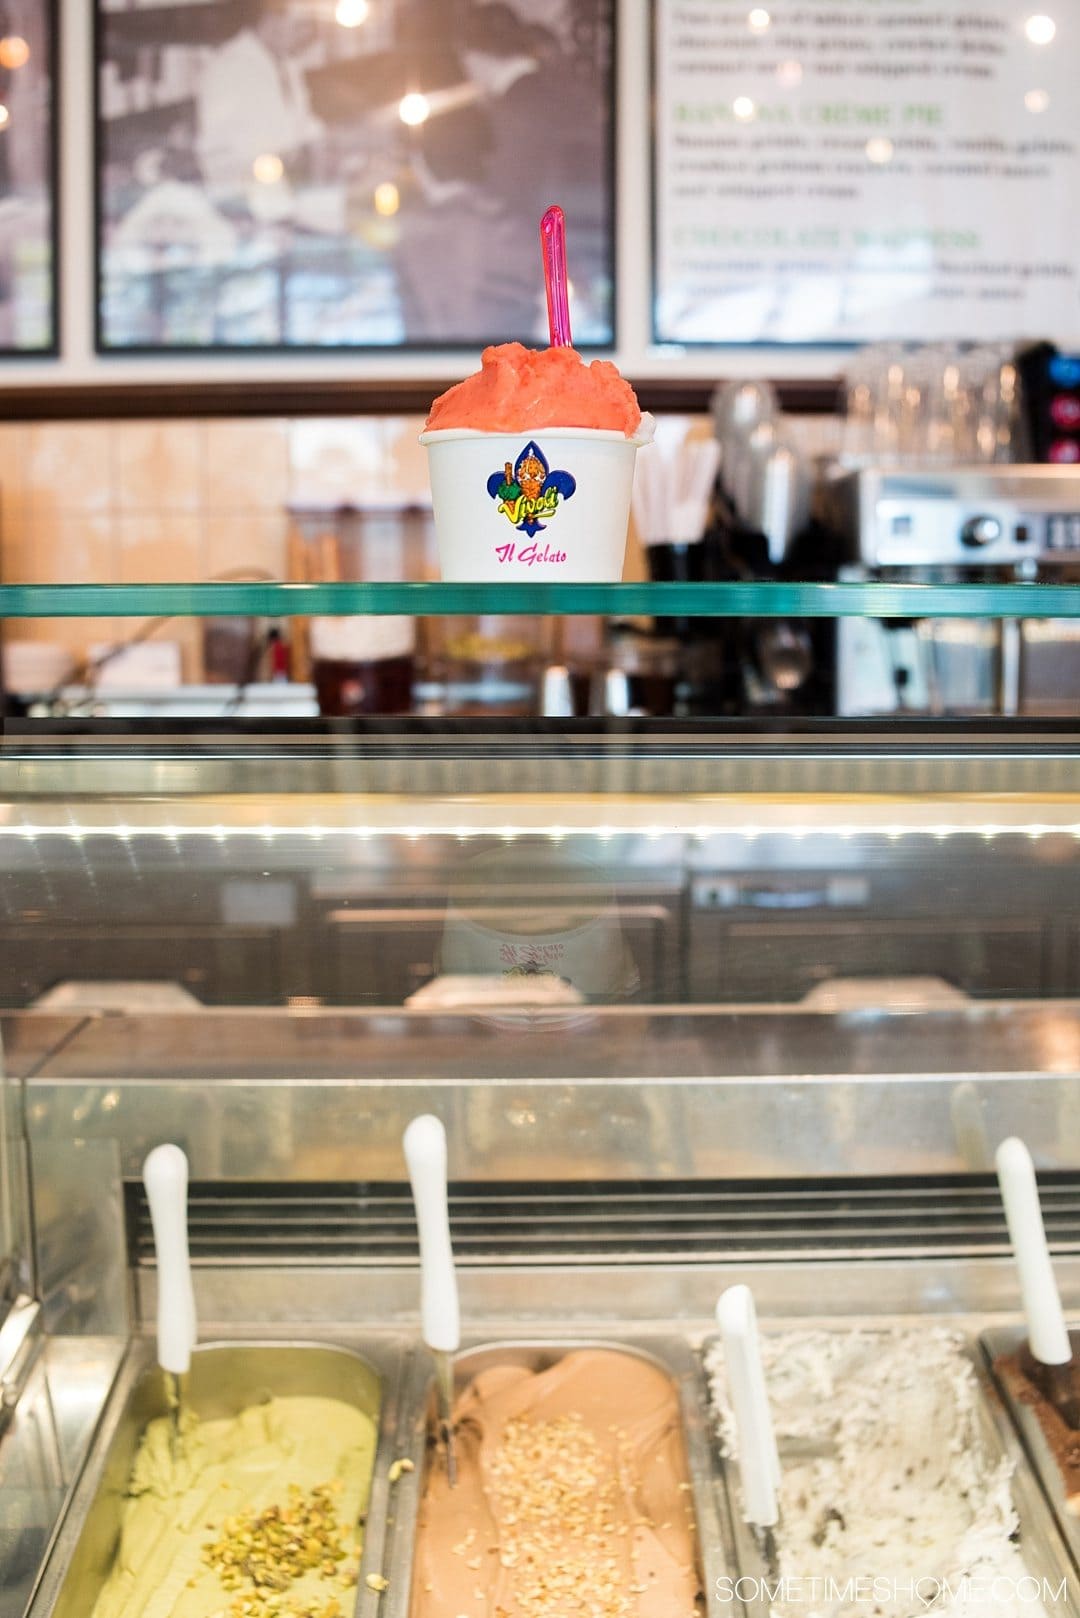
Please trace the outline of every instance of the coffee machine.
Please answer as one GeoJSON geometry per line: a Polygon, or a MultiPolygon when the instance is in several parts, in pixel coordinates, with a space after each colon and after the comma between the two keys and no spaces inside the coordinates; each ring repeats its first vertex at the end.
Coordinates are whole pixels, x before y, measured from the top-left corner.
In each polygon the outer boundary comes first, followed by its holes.
{"type": "MultiPolygon", "coordinates": [[[[960,468],[868,465],[827,475],[818,489],[821,522],[841,541],[847,560],[839,579],[934,583],[965,582],[1065,581],[1080,576],[1080,466],[1002,464],[960,468]]],[[[838,622],[836,657],[836,712],[852,716],[892,713],[980,715],[1009,714],[1074,715],[1080,711],[1080,626],[1068,620],[892,619],[845,618],[838,622]]]]}
{"type": "MultiPolygon", "coordinates": [[[[711,404],[720,467],[710,523],[700,544],[701,577],[710,582],[832,579],[836,564],[827,540],[811,524],[812,464],[789,420],[781,413],[774,389],[766,382],[743,380],[718,387],[711,404]]],[[[829,713],[832,706],[832,625],[826,620],[751,618],[694,621],[685,658],[686,711],[698,717],[717,714],[781,716],[829,713]]]]}

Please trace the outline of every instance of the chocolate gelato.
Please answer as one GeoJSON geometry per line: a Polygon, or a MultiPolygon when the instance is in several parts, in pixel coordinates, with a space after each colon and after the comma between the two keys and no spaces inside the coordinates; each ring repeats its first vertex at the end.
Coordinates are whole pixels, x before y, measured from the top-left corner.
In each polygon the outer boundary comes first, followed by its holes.
{"type": "MultiPolygon", "coordinates": [[[[1022,1352],[999,1356],[994,1363],[994,1372],[1010,1396],[1018,1403],[1031,1408],[1038,1421],[1052,1458],[1059,1471],[1065,1495],[1066,1508],[1071,1515],[1080,1517],[1080,1433],[1069,1425],[1057,1404],[1051,1402],[1033,1380],[1029,1372],[1030,1358],[1022,1352]]],[[[1075,1351],[1080,1340],[1080,1334],[1069,1334],[1075,1351]]]]}
{"type": "Polygon", "coordinates": [[[412,1593],[412,1618],[614,1618],[697,1618],[703,1609],[695,1543],[694,1517],[675,1386],[662,1369],[630,1353],[595,1348],[570,1352],[540,1373],[509,1363],[481,1372],[460,1395],[455,1406],[459,1476],[453,1491],[441,1466],[431,1466],[420,1511],[412,1593]]]}

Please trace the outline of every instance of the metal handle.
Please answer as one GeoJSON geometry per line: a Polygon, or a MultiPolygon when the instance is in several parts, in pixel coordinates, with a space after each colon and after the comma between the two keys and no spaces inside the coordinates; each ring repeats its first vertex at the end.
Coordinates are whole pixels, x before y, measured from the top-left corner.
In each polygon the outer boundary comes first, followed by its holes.
{"type": "Polygon", "coordinates": [[[729,1287],[718,1300],[716,1315],[722,1335],[729,1389],[738,1434],[739,1460],[745,1519],[761,1529],[775,1526],[779,1518],[777,1491],[781,1477],[779,1456],[765,1382],[753,1295],[746,1285],[729,1287]]]}
{"type": "Polygon", "coordinates": [[[447,1151],[444,1125],[434,1115],[423,1115],[410,1122],[402,1139],[416,1211],[420,1246],[422,1336],[431,1349],[451,1354],[457,1351],[460,1341],[459,1299],[450,1235],[447,1194],[447,1151]]]}
{"type": "Polygon", "coordinates": [[[163,1369],[179,1376],[190,1369],[191,1352],[197,1337],[197,1323],[191,1275],[187,1227],[188,1162],[185,1153],[176,1145],[166,1144],[153,1149],[143,1165],[143,1179],[149,1203],[157,1263],[157,1359],[163,1369]]]}
{"type": "Polygon", "coordinates": [[[1024,1142],[1011,1136],[999,1145],[996,1155],[996,1165],[1011,1240],[1018,1268],[1031,1353],[1037,1361],[1049,1365],[1067,1364],[1071,1359],[1071,1347],[1048,1248],[1032,1158],[1024,1142]]]}
{"type": "Polygon", "coordinates": [[[1013,716],[1020,714],[1022,697],[1024,644],[1021,622],[1015,618],[1005,618],[1000,622],[1000,674],[998,700],[999,711],[1002,715],[1013,716]]]}

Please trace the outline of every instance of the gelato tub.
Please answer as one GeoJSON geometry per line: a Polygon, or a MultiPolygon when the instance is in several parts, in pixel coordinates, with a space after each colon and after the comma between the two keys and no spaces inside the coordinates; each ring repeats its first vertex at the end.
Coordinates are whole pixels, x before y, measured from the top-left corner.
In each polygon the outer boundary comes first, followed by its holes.
{"type": "Polygon", "coordinates": [[[569,1611],[619,1612],[629,1618],[690,1618],[714,1609],[709,1594],[722,1570],[731,1570],[732,1537],[707,1480],[708,1453],[698,1368],[685,1344],[650,1341],[648,1346],[617,1342],[491,1344],[463,1352],[455,1363],[458,1484],[450,1491],[441,1450],[436,1447],[430,1367],[418,1367],[412,1419],[401,1426],[415,1470],[401,1477],[392,1502],[384,1618],[485,1618],[498,1612],[508,1618],[565,1618],[569,1611]]]}
{"type": "Polygon", "coordinates": [[[640,411],[632,389],[608,360],[585,364],[570,347],[530,350],[515,342],[485,349],[480,370],[435,399],[420,441],[428,450],[432,499],[443,579],[454,581],[617,582],[622,576],[636,450],[653,438],[654,422],[640,411]]]}
{"type": "MultiPolygon", "coordinates": [[[[1059,1528],[1080,1568],[1080,1432],[1073,1431],[1025,1374],[1019,1357],[1025,1334],[1021,1328],[1001,1328],[984,1332],[981,1342],[995,1380],[1004,1397],[1054,1513],[1059,1528]]],[[[1080,1350],[1080,1333],[1074,1331],[1069,1333],[1074,1355],[1080,1350]]]]}
{"type": "Polygon", "coordinates": [[[632,439],[616,431],[565,427],[503,434],[457,428],[424,432],[420,441],[428,450],[432,497],[443,580],[458,582],[520,582],[547,583],[620,582],[623,572],[636,450],[651,440],[652,418],[647,418],[632,439]]]}
{"type": "Polygon", "coordinates": [[[393,1442],[383,1413],[385,1376],[366,1357],[337,1346],[253,1343],[203,1346],[193,1356],[181,1432],[175,1438],[164,1378],[152,1361],[149,1345],[139,1344],[113,1395],[97,1445],[33,1607],[33,1618],[229,1618],[286,1618],[294,1609],[326,1618],[353,1613],[366,1590],[365,1574],[381,1553],[382,1508],[372,1497],[377,1448],[393,1442]]]}
{"type": "Polygon", "coordinates": [[[721,1344],[711,1343],[705,1353],[732,1516],[736,1522],[746,1598],[773,1587],[771,1601],[747,1606],[775,1618],[806,1618],[807,1611],[840,1618],[915,1618],[928,1610],[972,1618],[1036,1618],[1077,1613],[1077,1580],[1006,1419],[991,1394],[975,1351],[961,1332],[930,1324],[903,1328],[804,1329],[762,1334],[762,1353],[781,1462],[780,1521],[768,1547],[743,1523],[737,1447],[721,1344]]]}

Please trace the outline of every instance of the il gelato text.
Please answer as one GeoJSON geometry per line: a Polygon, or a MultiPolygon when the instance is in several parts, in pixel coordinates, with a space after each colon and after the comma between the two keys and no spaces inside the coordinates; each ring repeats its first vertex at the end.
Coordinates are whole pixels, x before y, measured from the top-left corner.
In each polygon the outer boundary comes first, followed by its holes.
{"type": "Polygon", "coordinates": [[[508,542],[495,548],[496,557],[501,564],[515,562],[529,566],[566,563],[568,553],[549,544],[540,545],[536,542],[520,546],[513,542],[508,542]]]}

